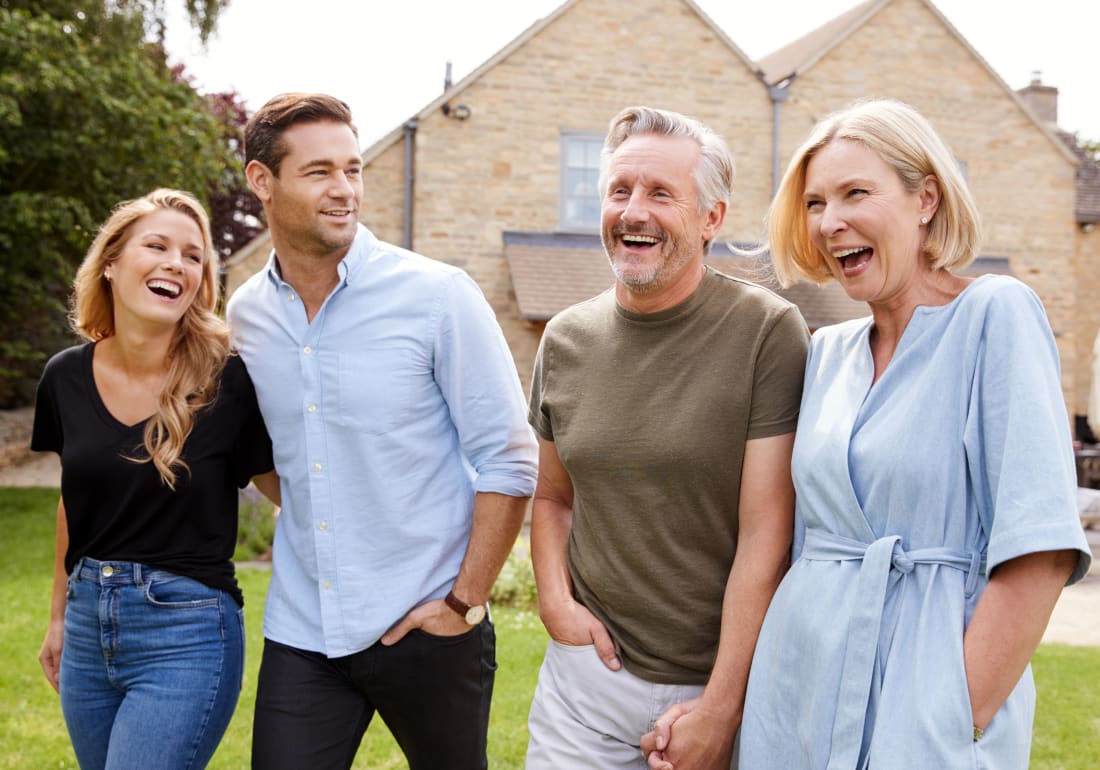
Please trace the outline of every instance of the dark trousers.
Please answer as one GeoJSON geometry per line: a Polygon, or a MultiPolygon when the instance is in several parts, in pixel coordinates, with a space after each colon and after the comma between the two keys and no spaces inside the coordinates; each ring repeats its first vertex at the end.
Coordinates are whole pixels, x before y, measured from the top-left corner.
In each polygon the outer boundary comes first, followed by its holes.
{"type": "Polygon", "coordinates": [[[261,663],[253,729],[252,768],[256,770],[346,770],[351,767],[363,735],[377,710],[406,756],[410,770],[483,770],[487,767],[486,740],[495,669],[495,631],[488,619],[466,633],[455,637],[438,637],[415,629],[391,648],[378,643],[359,653],[331,659],[319,653],[295,649],[266,639],[261,663]]]}

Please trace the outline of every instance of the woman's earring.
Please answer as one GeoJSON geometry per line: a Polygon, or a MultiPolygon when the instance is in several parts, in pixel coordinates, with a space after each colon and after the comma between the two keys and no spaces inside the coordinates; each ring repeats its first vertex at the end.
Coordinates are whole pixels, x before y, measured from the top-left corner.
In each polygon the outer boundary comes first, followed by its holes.
{"type": "Polygon", "coordinates": [[[920,221],[922,225],[926,225],[929,221],[928,217],[924,216],[926,217],[921,217],[920,221]]]}
{"type": "Polygon", "coordinates": [[[103,275],[108,282],[110,282],[113,280],[112,276],[109,271],[104,271],[103,275]]]}

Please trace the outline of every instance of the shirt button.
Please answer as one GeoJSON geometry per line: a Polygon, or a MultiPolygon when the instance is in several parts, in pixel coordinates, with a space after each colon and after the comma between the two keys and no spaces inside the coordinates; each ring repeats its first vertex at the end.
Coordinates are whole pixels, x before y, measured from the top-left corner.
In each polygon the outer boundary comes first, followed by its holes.
{"type": "Polygon", "coordinates": [[[331,582],[327,580],[323,582],[323,587],[326,591],[331,589],[331,582]]]}
{"type": "Polygon", "coordinates": [[[322,469],[322,465],[318,463],[316,463],[312,466],[312,470],[315,472],[320,472],[322,469]]]}
{"type": "Polygon", "coordinates": [[[106,577],[112,576],[116,571],[112,566],[108,565],[104,565],[101,570],[102,575],[106,577]]]}
{"type": "Polygon", "coordinates": [[[318,528],[323,531],[328,529],[327,528],[327,522],[322,520],[318,525],[318,528]]]}
{"type": "Polygon", "coordinates": [[[309,404],[307,408],[308,412],[312,413],[316,412],[317,408],[316,404],[309,404]]]}
{"type": "Polygon", "coordinates": [[[288,295],[288,300],[289,302],[293,302],[296,300],[296,296],[292,293],[288,295]]]}
{"type": "Polygon", "coordinates": [[[303,348],[303,352],[307,355],[312,354],[313,350],[311,346],[306,346],[303,348]]]}

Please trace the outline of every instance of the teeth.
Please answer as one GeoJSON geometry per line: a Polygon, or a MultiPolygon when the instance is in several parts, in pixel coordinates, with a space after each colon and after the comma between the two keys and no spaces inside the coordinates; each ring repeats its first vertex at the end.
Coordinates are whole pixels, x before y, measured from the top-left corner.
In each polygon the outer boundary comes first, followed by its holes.
{"type": "Polygon", "coordinates": [[[147,286],[151,289],[159,289],[169,293],[173,296],[178,296],[181,291],[181,287],[174,283],[168,281],[157,279],[155,279],[148,282],[147,286]]]}
{"type": "Polygon", "coordinates": [[[625,241],[647,243],[654,244],[660,241],[657,237],[641,234],[623,234],[621,238],[625,241]]]}
{"type": "Polygon", "coordinates": [[[840,259],[864,251],[867,247],[854,247],[856,248],[844,249],[833,252],[833,256],[838,259],[840,259]]]}

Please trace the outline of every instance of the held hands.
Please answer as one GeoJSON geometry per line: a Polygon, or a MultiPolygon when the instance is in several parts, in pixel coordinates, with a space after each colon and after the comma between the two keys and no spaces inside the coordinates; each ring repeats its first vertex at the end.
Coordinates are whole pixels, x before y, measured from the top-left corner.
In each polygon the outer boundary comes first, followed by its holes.
{"type": "Polygon", "coordinates": [[[436,636],[458,636],[468,631],[472,627],[442,600],[432,600],[412,609],[383,635],[380,640],[386,647],[398,643],[410,630],[419,629],[436,636]]]}
{"type": "Polygon", "coordinates": [[[732,756],[735,727],[729,725],[728,720],[702,706],[700,697],[672,706],[657,720],[652,731],[641,737],[641,748],[651,770],[729,770],[732,756]]]}
{"type": "Polygon", "coordinates": [[[38,659],[46,678],[55,691],[59,691],[59,675],[64,636],[64,624],[63,619],[50,623],[46,635],[39,652],[38,659]]]}
{"type": "Polygon", "coordinates": [[[586,608],[570,597],[552,606],[540,604],[540,616],[551,638],[563,645],[572,646],[580,646],[593,645],[599,657],[610,670],[617,671],[623,667],[617,657],[613,643],[605,626],[586,608]]]}

